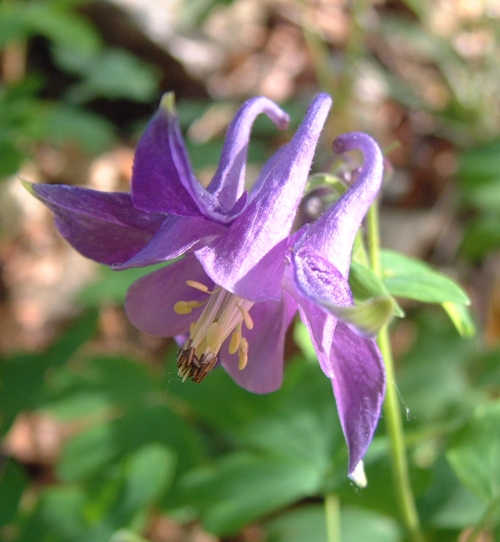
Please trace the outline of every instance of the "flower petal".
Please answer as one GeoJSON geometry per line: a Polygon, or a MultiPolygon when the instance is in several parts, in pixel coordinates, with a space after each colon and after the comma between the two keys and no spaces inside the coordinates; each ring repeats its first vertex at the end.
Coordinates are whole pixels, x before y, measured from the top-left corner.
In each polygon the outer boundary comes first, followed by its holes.
{"type": "Polygon", "coordinates": [[[328,260],[333,262],[342,275],[347,278],[350,264],[351,251],[355,236],[366,213],[380,190],[383,176],[383,157],[380,149],[374,140],[365,133],[349,133],[338,137],[333,144],[334,150],[339,153],[357,149],[364,153],[364,162],[357,179],[345,194],[327,211],[307,229],[304,230],[304,234],[297,242],[295,247],[297,251],[301,246],[307,245],[312,246],[328,260]]]}
{"type": "Polygon", "coordinates": [[[340,306],[348,306],[353,304],[353,298],[349,286],[348,281],[331,261],[327,260],[314,246],[305,246],[299,242],[299,247],[292,252],[292,266],[294,282],[300,294],[316,304],[322,304],[326,301],[332,304],[340,306]]]}
{"type": "Polygon", "coordinates": [[[284,347],[285,334],[297,309],[297,305],[291,296],[284,292],[283,297],[279,302],[270,301],[256,304],[249,310],[254,324],[252,331],[244,328],[243,335],[248,341],[248,361],[246,367],[240,371],[238,367],[239,362],[237,354],[228,354],[228,341],[222,346],[219,356],[220,362],[238,385],[254,393],[269,393],[276,390],[281,386],[283,375],[284,347]]]}
{"type": "Polygon", "coordinates": [[[385,381],[384,364],[376,343],[373,339],[362,338],[351,330],[343,322],[338,322],[335,332],[331,357],[331,364],[333,371],[332,383],[340,420],[349,450],[349,462],[348,473],[351,474],[364,455],[375,431],[379,418],[385,390],[385,381]]]}
{"type": "Polygon", "coordinates": [[[119,265],[113,267],[117,270],[121,270],[136,267],[142,267],[177,258],[199,242],[205,240],[211,241],[214,236],[224,234],[227,228],[220,224],[203,218],[195,217],[185,217],[173,215],[168,215],[160,228],[155,235],[144,248],[129,260],[119,265]]]}
{"type": "Polygon", "coordinates": [[[246,160],[251,129],[256,117],[260,114],[266,114],[279,129],[284,129],[288,126],[289,116],[272,101],[264,97],[256,97],[249,100],[242,105],[229,125],[218,168],[207,190],[214,195],[225,209],[231,210],[242,194],[244,189],[246,160]]]}
{"type": "Polygon", "coordinates": [[[214,284],[206,275],[197,260],[192,256],[187,256],[181,260],[141,278],[132,284],[127,293],[125,304],[126,313],[131,323],[143,332],[166,337],[173,337],[187,332],[191,323],[199,318],[203,308],[197,308],[187,315],[180,315],[174,312],[173,307],[179,301],[200,301],[206,298],[207,294],[186,285],[186,280],[193,280],[205,284],[210,290],[214,284]]]}
{"type": "Polygon", "coordinates": [[[166,216],[158,213],[147,213],[137,209],[132,204],[130,194],[124,193],[108,193],[77,187],[62,185],[34,184],[23,181],[25,187],[54,213],[56,226],[63,237],[85,256],[104,264],[109,265],[126,261],[145,246],[162,224],[166,216]]]}
{"type": "Polygon", "coordinates": [[[337,268],[314,249],[308,246],[304,246],[291,252],[292,268],[295,287],[301,295],[333,316],[346,322],[355,332],[365,336],[374,336],[393,314],[394,303],[390,296],[381,296],[367,300],[363,303],[354,305],[353,298],[348,281],[337,268]]]}
{"type": "Polygon", "coordinates": [[[307,328],[313,345],[317,354],[319,363],[323,371],[327,377],[331,378],[333,375],[330,362],[330,354],[333,336],[337,320],[314,303],[310,301],[305,297],[301,295],[294,282],[292,270],[287,266],[283,275],[283,290],[291,295],[295,300],[297,304],[301,320],[307,328]]]}
{"type": "Polygon", "coordinates": [[[199,207],[189,191],[192,184],[199,184],[193,175],[177,118],[174,111],[173,94],[166,94],[162,99],[159,109],[149,123],[137,146],[134,159],[132,178],[132,201],[136,207],[148,212],[158,212],[192,216],[198,216],[202,214],[199,207]]]}
{"type": "MultiPolygon", "coordinates": [[[[208,246],[197,251],[197,256],[208,274],[215,282],[231,292],[238,293],[246,276],[270,250],[288,236],[301,198],[317,142],[331,104],[330,97],[321,93],[315,99],[307,111],[305,118],[292,140],[280,154],[279,158],[259,192],[242,213],[231,225],[227,234],[217,239],[208,246]],[[234,263],[229,267],[228,262],[234,263]]],[[[264,270],[260,280],[264,283],[268,278],[264,270]]],[[[277,298],[280,292],[274,292],[273,297],[277,298]]]]}
{"type": "Polygon", "coordinates": [[[317,355],[319,364],[324,374],[329,378],[333,378],[333,371],[330,360],[330,356],[334,333],[337,323],[337,319],[330,315],[313,303],[303,298],[297,299],[300,318],[307,328],[317,355]]]}

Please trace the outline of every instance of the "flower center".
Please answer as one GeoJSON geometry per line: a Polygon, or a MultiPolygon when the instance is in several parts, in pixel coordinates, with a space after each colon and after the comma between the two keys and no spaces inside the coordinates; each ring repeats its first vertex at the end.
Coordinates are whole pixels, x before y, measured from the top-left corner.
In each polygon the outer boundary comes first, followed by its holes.
{"type": "Polygon", "coordinates": [[[243,322],[248,329],[253,329],[253,322],[249,312],[254,303],[229,292],[221,287],[216,288],[211,293],[207,286],[196,281],[187,280],[187,285],[208,294],[208,298],[203,301],[179,301],[174,306],[174,311],[178,314],[189,314],[193,309],[206,305],[199,319],[190,326],[190,335],[177,354],[178,375],[185,381],[189,377],[195,382],[200,382],[216,364],[219,351],[224,341],[231,335],[229,346],[229,354],[239,353],[239,370],[245,369],[248,358],[248,341],[243,337],[242,328],[243,322]]]}

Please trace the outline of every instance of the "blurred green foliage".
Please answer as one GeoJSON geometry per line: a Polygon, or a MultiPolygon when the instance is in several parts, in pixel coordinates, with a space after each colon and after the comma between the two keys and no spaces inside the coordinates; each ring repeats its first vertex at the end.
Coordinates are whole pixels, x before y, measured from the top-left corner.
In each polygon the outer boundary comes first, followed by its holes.
{"type": "Polygon", "coordinates": [[[148,102],[155,98],[160,74],[127,51],[106,46],[97,31],[88,20],[78,13],[75,8],[86,0],[45,0],[29,1],[12,0],[0,3],[0,49],[5,57],[15,52],[19,57],[19,73],[5,79],[0,86],[0,178],[16,173],[25,158],[31,155],[36,144],[40,142],[48,142],[58,145],[72,143],[81,147],[86,153],[98,153],[109,147],[116,139],[115,128],[111,122],[84,106],[94,98],[103,98],[111,100],[124,99],[139,102],[148,102]],[[74,81],[59,100],[43,99],[43,91],[46,81],[44,75],[35,70],[26,74],[22,65],[24,56],[28,53],[29,40],[35,36],[44,38],[48,42],[53,60],[59,69],[74,81]]]}
{"type": "MultiPolygon", "coordinates": [[[[175,370],[175,353],[172,349],[156,364],[128,355],[96,351],[93,345],[101,305],[121,306],[129,284],[152,269],[136,269],[117,273],[100,267],[98,280],[84,289],[77,300],[85,310],[45,352],[12,355],[0,361],[0,432],[5,436],[19,415],[48,414],[69,431],[56,464],[45,466],[51,483],[39,483],[31,466],[3,452],[0,458],[0,542],[141,542],[154,519],[165,513],[185,526],[200,520],[205,529],[223,538],[235,537],[248,525],[258,523],[267,542],[324,542],[327,535],[323,499],[328,493],[340,498],[341,541],[404,542],[393,485],[384,419],[364,462],[369,482],[367,489],[356,489],[346,477],[347,454],[329,382],[320,371],[304,325],[297,321],[293,332],[297,350],[289,362],[283,387],[269,396],[254,396],[237,387],[221,369],[210,374],[201,386],[180,382],[175,370]]],[[[383,276],[378,280],[361,257],[352,265],[350,281],[357,302],[379,296],[396,296],[395,316],[410,318],[393,322],[395,337],[406,337],[405,350],[399,361],[397,381],[409,450],[412,481],[428,540],[456,541],[461,531],[471,526],[490,529],[499,540],[499,496],[500,350],[473,337],[474,323],[467,308],[470,298],[453,280],[422,262],[390,251],[382,252],[383,276]],[[444,308],[423,307],[419,303],[436,303],[444,308]]],[[[116,141],[117,129],[109,120],[91,111],[90,103],[97,99],[152,103],[157,93],[160,74],[125,50],[106,46],[97,31],[76,9],[84,0],[11,0],[0,3],[0,49],[4,55],[18,48],[25,55],[33,37],[47,41],[53,63],[66,75],[69,83],[59,100],[44,98],[45,76],[34,69],[0,85],[0,178],[14,174],[39,143],[76,144],[87,153],[99,153],[116,141]]],[[[441,105],[428,100],[421,87],[383,62],[384,57],[352,45],[339,78],[370,67],[386,82],[390,98],[411,109],[433,114],[435,132],[460,146],[459,203],[465,225],[460,255],[478,265],[500,246],[500,153],[498,111],[495,107],[499,65],[493,62],[466,62],[446,37],[435,33],[430,22],[431,2],[406,1],[409,14],[383,18],[375,33],[382,44],[398,43],[425,65],[432,65],[447,96],[441,105]]],[[[249,161],[259,163],[272,153],[267,140],[272,123],[262,118],[255,125],[249,161]]],[[[188,141],[195,168],[214,167],[222,142],[212,139],[201,146],[188,141]]],[[[184,2],[185,28],[196,27],[215,5],[231,1],[184,2]]],[[[207,109],[207,103],[186,100],[178,106],[181,123],[186,128],[207,109]]],[[[294,127],[304,108],[295,100],[288,105],[294,127]]],[[[349,108],[347,96],[339,96],[339,104],[349,108]]]]}

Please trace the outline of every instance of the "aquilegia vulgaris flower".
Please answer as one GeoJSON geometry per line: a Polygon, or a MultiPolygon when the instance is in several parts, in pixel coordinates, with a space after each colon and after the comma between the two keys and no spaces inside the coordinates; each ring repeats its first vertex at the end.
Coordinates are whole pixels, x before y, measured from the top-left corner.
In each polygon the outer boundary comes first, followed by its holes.
{"type": "Polygon", "coordinates": [[[357,149],[364,154],[364,163],[348,191],[315,222],[292,233],[293,221],[305,187],[315,148],[332,102],[326,94],[318,94],[313,101],[292,140],[269,159],[250,193],[245,190],[245,163],[251,127],[257,115],[264,113],[281,129],[287,126],[288,116],[270,100],[259,96],[243,104],[230,125],[216,174],[206,189],[193,176],[170,95],[166,95],[137,146],[134,162],[131,193],[108,193],[61,185],[26,184],[29,190],[54,212],[58,231],[82,254],[119,270],[182,258],[134,282],[126,297],[126,313],[133,324],[146,333],[176,338],[181,346],[177,358],[179,376],[199,382],[219,362],[239,385],[257,394],[274,391],[282,384],[284,336],[297,310],[308,328],[323,372],[331,379],[341,422],[349,450],[349,474],[354,471],[372,438],[378,420],[385,386],[383,363],[375,341],[337,318],[335,308],[354,304],[347,280],[354,237],[366,212],[381,186],[382,154],[372,138],[362,133],[344,134],[333,143],[336,153],[357,149]]]}

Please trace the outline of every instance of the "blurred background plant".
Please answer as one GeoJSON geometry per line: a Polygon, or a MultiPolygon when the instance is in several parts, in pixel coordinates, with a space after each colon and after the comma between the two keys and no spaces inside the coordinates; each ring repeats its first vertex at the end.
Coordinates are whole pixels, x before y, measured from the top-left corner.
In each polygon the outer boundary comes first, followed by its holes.
{"type": "MultiPolygon", "coordinates": [[[[104,190],[128,190],[134,145],[163,92],[174,89],[192,160],[200,179],[209,179],[217,164],[224,129],[239,103],[254,94],[264,94],[284,105],[296,126],[311,96],[320,89],[332,94],[336,103],[314,169],[325,171],[331,167],[330,144],[336,134],[353,129],[370,132],[389,151],[390,172],[381,201],[382,242],[385,247],[422,259],[460,283],[470,296],[477,333],[472,337],[473,323],[450,302],[457,301],[439,275],[385,252],[385,283],[407,314],[390,326],[413,485],[427,540],[499,540],[500,476],[500,127],[499,0],[352,0],[135,0],[89,2],[81,0],[4,0],[0,6],[0,358],[0,541],[153,541],[322,542],[328,540],[390,542],[405,540],[392,483],[384,419],[366,459],[367,489],[354,489],[345,476],[347,458],[330,386],[318,368],[300,323],[287,343],[288,368],[283,389],[268,396],[254,396],[238,388],[220,369],[199,385],[181,384],[175,374],[175,347],[170,341],[141,334],[126,321],[122,306],[126,289],[144,270],[112,272],[80,257],[56,234],[51,214],[22,190],[16,174],[35,181],[81,184],[104,190]],[[399,290],[393,269],[421,279],[412,292],[399,290]],[[420,301],[443,302],[463,332],[461,337],[440,307],[422,305],[420,301]],[[326,494],[330,516],[326,523],[323,500],[326,494]]],[[[247,174],[250,179],[273,150],[290,135],[277,133],[269,122],[260,118],[254,129],[247,174]]],[[[305,217],[315,207],[304,202],[305,217]]]]}

